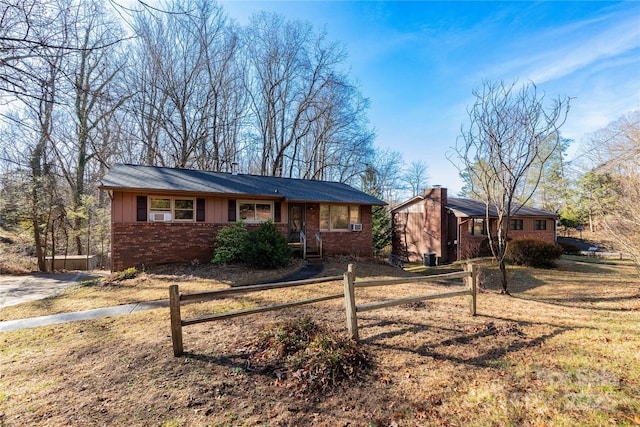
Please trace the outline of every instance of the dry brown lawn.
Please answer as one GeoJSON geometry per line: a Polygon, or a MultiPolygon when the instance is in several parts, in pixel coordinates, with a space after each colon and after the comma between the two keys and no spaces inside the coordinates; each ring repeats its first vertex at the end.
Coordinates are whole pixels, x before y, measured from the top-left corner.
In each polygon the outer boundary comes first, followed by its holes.
{"type": "MultiPolygon", "coordinates": [[[[128,315],[0,333],[0,425],[85,426],[97,425],[222,426],[567,426],[640,425],[640,284],[635,270],[628,266],[561,261],[559,268],[552,270],[517,268],[509,270],[513,297],[499,295],[491,265],[483,265],[484,290],[478,296],[478,316],[470,317],[465,296],[362,313],[359,317],[361,344],[374,361],[373,369],[362,381],[341,385],[324,394],[298,394],[283,380],[252,367],[247,349],[261,329],[275,322],[309,316],[317,323],[345,331],[345,311],[341,300],[183,328],[186,356],[177,359],[172,355],[167,308],[128,315]]],[[[178,282],[183,290],[191,291],[233,285],[233,278],[217,279],[215,269],[187,267],[184,273],[150,272],[108,288],[99,284],[72,291],[62,298],[103,301],[107,293],[114,302],[128,301],[133,293],[165,296],[168,284],[178,282]]],[[[263,292],[183,307],[184,317],[342,292],[341,281],[323,285],[263,292]]],[[[454,289],[460,282],[446,282],[424,285],[409,284],[356,290],[357,303],[454,289]]],[[[356,262],[357,277],[411,276],[425,269],[417,267],[411,273],[375,263],[356,262]]],[[[328,261],[324,275],[343,274],[349,260],[328,261]]],[[[263,274],[253,271],[245,283],[263,274]]],[[[39,313],[35,306],[19,313],[39,313]]],[[[15,318],[6,314],[0,309],[0,318],[15,318]]]]}

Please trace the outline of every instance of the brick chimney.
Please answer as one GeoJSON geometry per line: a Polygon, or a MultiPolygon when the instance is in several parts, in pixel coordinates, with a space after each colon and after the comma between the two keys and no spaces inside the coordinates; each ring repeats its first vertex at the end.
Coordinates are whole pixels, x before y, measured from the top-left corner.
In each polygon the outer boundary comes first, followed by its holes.
{"type": "Polygon", "coordinates": [[[448,261],[447,239],[448,233],[447,216],[445,207],[447,203],[447,189],[439,186],[435,186],[432,188],[425,189],[423,194],[424,200],[424,225],[423,229],[426,251],[435,253],[442,263],[448,261]]]}

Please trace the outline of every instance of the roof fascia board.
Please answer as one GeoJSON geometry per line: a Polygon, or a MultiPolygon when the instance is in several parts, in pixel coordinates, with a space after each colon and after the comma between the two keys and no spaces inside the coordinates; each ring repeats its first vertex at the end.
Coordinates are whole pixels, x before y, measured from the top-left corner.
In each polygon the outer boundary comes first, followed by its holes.
{"type": "Polygon", "coordinates": [[[285,200],[285,197],[281,195],[276,196],[272,195],[257,194],[237,193],[204,192],[177,190],[151,189],[147,188],[130,188],[114,187],[100,186],[99,189],[117,192],[134,193],[142,193],[152,195],[180,195],[197,196],[212,197],[235,198],[254,198],[274,200],[285,200]]]}
{"type": "Polygon", "coordinates": [[[419,196],[415,196],[412,198],[397,206],[390,210],[392,213],[398,210],[413,204],[420,201],[424,200],[423,196],[417,195],[419,196]]]}

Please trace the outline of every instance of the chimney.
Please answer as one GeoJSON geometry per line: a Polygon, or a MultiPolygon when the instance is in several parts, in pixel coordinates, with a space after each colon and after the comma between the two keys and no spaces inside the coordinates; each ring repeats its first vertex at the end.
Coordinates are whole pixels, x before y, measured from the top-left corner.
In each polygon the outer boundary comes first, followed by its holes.
{"type": "Polygon", "coordinates": [[[424,236],[426,247],[426,252],[435,253],[443,263],[447,261],[448,255],[447,241],[448,231],[447,215],[445,207],[447,203],[447,189],[440,186],[435,186],[432,188],[425,189],[423,193],[424,201],[424,236]]]}
{"type": "Polygon", "coordinates": [[[440,202],[443,208],[447,203],[447,188],[445,188],[440,185],[435,185],[431,188],[423,189],[423,196],[425,200],[429,199],[440,202]]]}
{"type": "Polygon", "coordinates": [[[232,175],[238,175],[238,163],[236,162],[234,162],[231,164],[232,168],[232,175]]]}

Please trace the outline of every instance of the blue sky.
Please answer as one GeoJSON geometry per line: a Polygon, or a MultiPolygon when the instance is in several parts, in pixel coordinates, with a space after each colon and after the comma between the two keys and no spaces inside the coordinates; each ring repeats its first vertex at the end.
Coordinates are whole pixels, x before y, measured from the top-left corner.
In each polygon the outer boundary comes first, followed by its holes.
{"type": "Polygon", "coordinates": [[[625,113],[640,108],[640,2],[435,2],[365,1],[221,1],[229,16],[241,24],[246,24],[249,16],[260,10],[277,12],[289,18],[311,22],[317,32],[325,28],[329,39],[343,43],[349,55],[347,65],[365,97],[372,102],[368,117],[376,133],[376,147],[400,152],[407,164],[415,160],[428,164],[429,183],[447,186],[454,195],[462,186],[457,171],[447,159],[447,154],[455,144],[462,124],[467,117],[466,108],[473,102],[472,90],[480,87],[483,81],[533,81],[549,100],[562,95],[573,98],[568,120],[562,131],[563,136],[575,140],[569,150],[569,158],[579,155],[580,145],[589,135],[625,113]]]}

